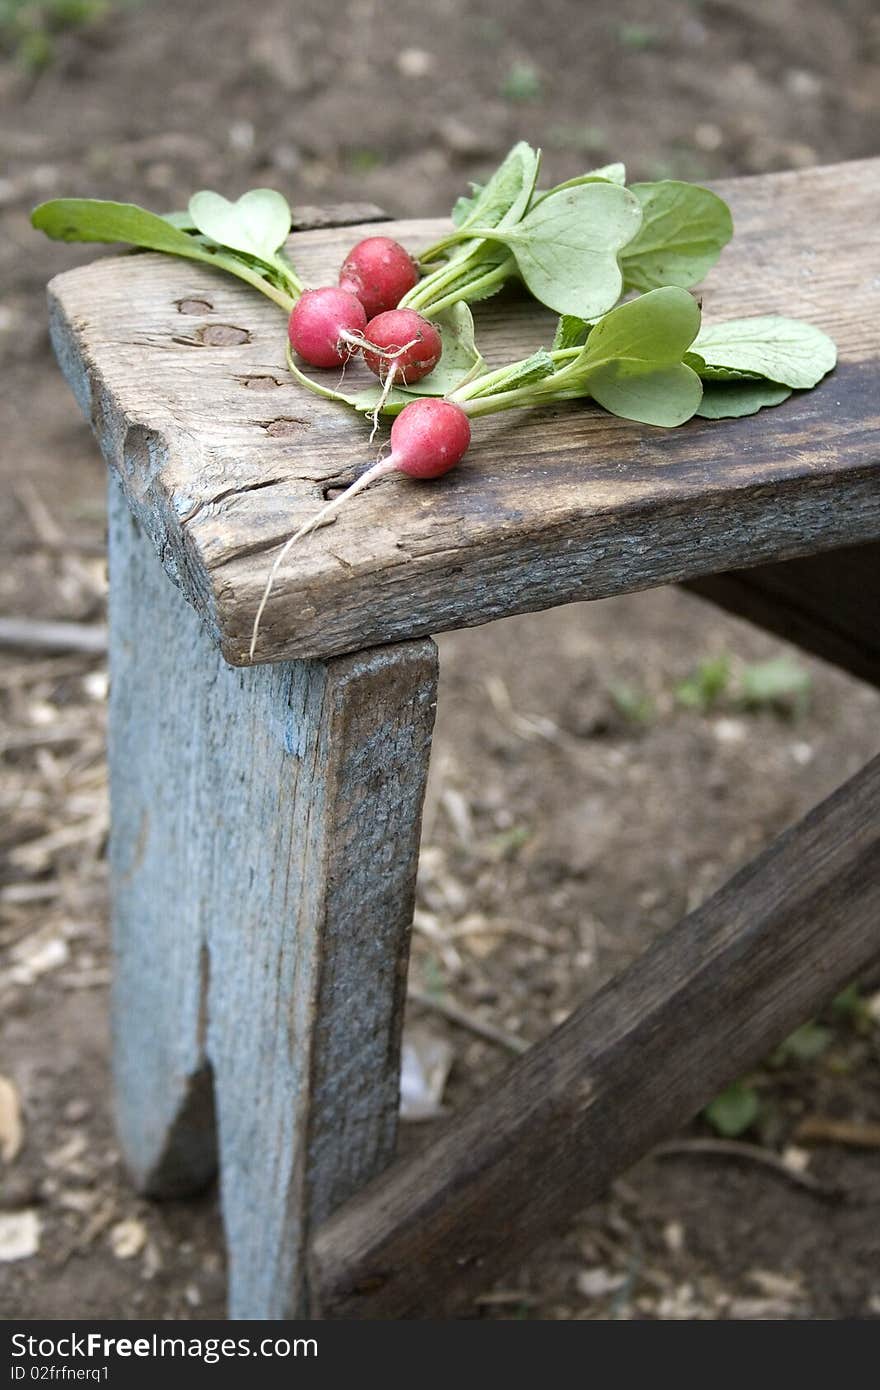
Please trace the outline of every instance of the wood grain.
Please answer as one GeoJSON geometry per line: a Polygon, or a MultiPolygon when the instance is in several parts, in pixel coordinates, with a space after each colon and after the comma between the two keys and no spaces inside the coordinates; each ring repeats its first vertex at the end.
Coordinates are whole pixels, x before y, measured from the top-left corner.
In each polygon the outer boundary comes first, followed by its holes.
{"type": "Polygon", "coordinates": [[[718,575],[690,581],[686,586],[694,593],[793,642],[876,686],[880,686],[880,542],[718,575]]]}
{"type": "Polygon", "coordinates": [[[879,757],[640,957],[636,964],[587,1001],[563,1026],[533,1048],[419,1155],[390,1169],[327,1222],[314,1237],[310,1268],[314,1308],[325,1317],[389,1319],[445,1316],[472,1308],[475,1297],[603,1192],[610,1180],[685,1121],[852,979],[880,952],[880,767],[879,757]]]}
{"type": "Polygon", "coordinates": [[[303,1307],[302,1250],[311,1223],[321,1220],[389,1160],[397,1123],[399,1046],[421,813],[436,695],[436,649],[426,640],[349,657],[242,671],[225,665],[193,611],[167,580],[114,480],[111,498],[111,857],[115,959],[113,1022],[117,1107],[124,1152],[140,1187],[159,1196],[191,1191],[212,1176],[219,1148],[222,1205],[229,1253],[230,1311],[236,1317],[281,1318],[303,1307]]]}
{"type": "MultiPolygon", "coordinates": [[[[773,311],[803,317],[832,333],[840,346],[841,366],[822,385],[754,418],[721,422],[694,421],[671,433],[622,421],[579,403],[481,420],[465,465],[436,484],[390,478],[289,554],[267,610],[257,660],[330,655],[579,599],[596,598],[877,539],[880,534],[880,451],[877,444],[877,371],[880,354],[880,278],[876,275],[880,160],[733,181],[719,186],[733,207],[737,234],[702,289],[705,321],[773,311]]],[[[62,275],[50,287],[52,334],[59,360],[167,571],[202,615],[229,663],[245,664],[253,618],[274,553],[289,533],[317,509],[327,488],[349,482],[374,455],[365,425],[343,407],[309,396],[284,370],[284,322],[274,305],[210,269],[149,254],[106,259],[62,275]],[[202,300],[203,314],[178,311],[202,300]]],[[[477,335],[490,361],[508,360],[549,341],[552,317],[511,293],[479,306],[477,335]]],[[[331,280],[358,228],[307,231],[294,236],[290,252],[309,282],[331,280]]],[[[414,248],[438,235],[443,222],[408,221],[384,227],[414,248]]]]}

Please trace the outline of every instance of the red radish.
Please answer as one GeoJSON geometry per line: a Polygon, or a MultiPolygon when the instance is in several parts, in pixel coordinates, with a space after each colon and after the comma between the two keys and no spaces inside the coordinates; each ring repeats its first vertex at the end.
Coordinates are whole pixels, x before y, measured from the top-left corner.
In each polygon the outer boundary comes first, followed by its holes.
{"type": "Polygon", "coordinates": [[[460,461],[469,447],[471,432],[468,416],[460,406],[439,398],[428,397],[408,403],[395,419],[391,431],[391,453],[368,468],[339,496],[330,501],[287,540],[272,565],[254,622],[248,657],[253,660],[261,621],[277,572],[294,543],[325,522],[352,496],[380,477],[395,471],[423,480],[437,478],[449,471],[460,461]]]}
{"type": "Polygon", "coordinates": [[[380,314],[369,321],[364,332],[365,340],[363,354],[364,360],[369,369],[382,378],[393,375],[396,380],[405,385],[416,382],[429,373],[439,362],[442,352],[442,341],[438,330],[431,322],[412,310],[407,309],[399,310],[395,309],[380,314]]]}
{"type": "Polygon", "coordinates": [[[353,294],[337,287],[324,287],[303,293],[291,312],[288,327],[288,335],[293,349],[311,366],[322,368],[343,366],[352,353],[362,345],[367,318],[363,305],[353,294]]]}
{"type": "Polygon", "coordinates": [[[349,253],[342,265],[339,278],[339,286],[357,297],[364,307],[369,318],[396,307],[400,299],[415,286],[419,278],[418,267],[405,248],[391,238],[376,236],[361,240],[349,253]]]}
{"type": "Polygon", "coordinates": [[[427,397],[407,405],[396,418],[391,429],[391,454],[377,466],[389,471],[388,466],[414,478],[431,479],[441,476],[452,469],[461,459],[469,447],[471,432],[468,416],[459,405],[437,398],[427,397]]]}

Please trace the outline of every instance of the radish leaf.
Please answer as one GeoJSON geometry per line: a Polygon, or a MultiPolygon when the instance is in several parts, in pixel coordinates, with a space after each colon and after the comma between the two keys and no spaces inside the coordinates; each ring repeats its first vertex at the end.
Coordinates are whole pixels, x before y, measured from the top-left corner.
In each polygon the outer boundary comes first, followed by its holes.
{"type": "Polygon", "coordinates": [[[604,363],[589,374],[586,385],[590,395],[608,411],[623,418],[647,424],[670,428],[681,424],[693,416],[701,403],[702,383],[694,371],[683,363],[660,364],[629,358],[604,363]]]}
{"type": "Polygon", "coordinates": [[[708,419],[736,418],[753,414],[765,407],[778,405],[791,396],[791,388],[759,379],[744,380],[727,382],[705,381],[702,401],[696,412],[698,416],[708,419]]]}
{"type": "Polygon", "coordinates": [[[217,257],[200,242],[164,218],[132,204],[101,200],[64,198],[44,203],[36,208],[31,217],[32,225],[54,239],[69,241],[122,243],[214,263],[217,257]]]}
{"type": "Polygon", "coordinates": [[[300,287],[293,271],[274,260],[272,270],[249,264],[238,255],[206,241],[202,236],[189,235],[182,227],[187,226],[186,215],[178,213],[163,217],[132,204],[90,199],[58,199],[39,205],[31,215],[32,225],[56,240],[126,244],[144,249],[163,252],[206,263],[244,280],[276,302],[289,313],[295,302],[287,290],[273,283],[281,271],[287,287],[298,291],[300,287]]]}
{"type": "Polygon", "coordinates": [[[459,230],[465,230],[478,223],[483,227],[506,225],[519,221],[529,203],[538,173],[540,154],[522,141],[514,146],[485,186],[475,187],[472,198],[458,200],[453,218],[459,230]]]}
{"type": "Polygon", "coordinates": [[[665,427],[681,424],[695,413],[702,397],[702,384],[696,372],[682,360],[700,327],[700,310],[695,300],[684,290],[672,286],[650,292],[609,312],[592,329],[582,352],[567,374],[582,379],[587,392],[611,413],[640,422],[665,427]]]}
{"type": "Polygon", "coordinates": [[[559,319],[552,346],[554,350],[583,346],[592,327],[582,319],[572,315],[562,315],[559,319]]]}
{"type": "Polygon", "coordinates": [[[558,313],[590,318],[609,310],[620,295],[623,283],[617,253],[635,236],[643,217],[638,199],[625,188],[608,182],[596,181],[550,193],[539,201],[516,226],[492,228],[476,226],[473,233],[505,242],[514,253],[521,276],[536,298],[558,313]]]}
{"type": "Polygon", "coordinates": [[[685,290],[674,287],[664,287],[650,292],[619,306],[607,314],[592,328],[579,362],[586,368],[607,360],[628,358],[655,363],[679,362],[698,334],[700,326],[700,310],[698,304],[685,290]]]}
{"type": "Polygon", "coordinates": [[[714,264],[733,233],[732,217],[726,203],[710,190],[697,185],[671,180],[654,183],[633,184],[630,190],[638,199],[644,213],[641,228],[622,254],[622,267],[627,287],[643,291],[670,285],[688,288],[698,283],[714,264]]]}
{"type": "Polygon", "coordinates": [[[758,373],[742,371],[734,368],[720,367],[708,364],[698,353],[692,351],[685,354],[684,360],[698,373],[704,381],[722,382],[727,381],[754,381],[763,379],[758,373]]]}
{"type": "Polygon", "coordinates": [[[837,364],[836,346],[825,333],[813,325],[780,316],[762,316],[748,319],[733,320],[703,328],[693,345],[708,367],[725,368],[751,373],[793,388],[812,388],[837,364]]]}
{"type": "Polygon", "coordinates": [[[254,189],[244,194],[234,204],[218,193],[206,190],[198,192],[190,199],[188,210],[193,222],[200,232],[222,246],[269,261],[284,243],[290,231],[291,217],[289,206],[281,194],[269,189],[254,189]]]}
{"type": "Polygon", "coordinates": [[[536,191],[533,198],[532,207],[553,193],[598,181],[615,183],[621,186],[625,185],[625,166],[621,163],[613,163],[593,170],[565,181],[551,189],[536,191]]]}

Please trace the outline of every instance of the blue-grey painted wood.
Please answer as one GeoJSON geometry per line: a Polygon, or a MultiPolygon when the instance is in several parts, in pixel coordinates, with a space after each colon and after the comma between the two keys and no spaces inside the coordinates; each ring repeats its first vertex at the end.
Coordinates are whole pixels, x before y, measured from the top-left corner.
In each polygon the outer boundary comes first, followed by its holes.
{"type": "Polygon", "coordinates": [[[297,662],[241,671],[225,665],[191,607],[168,580],[115,482],[111,484],[111,853],[116,970],[113,1021],[119,1129],[128,1163],[142,1189],[157,1194],[186,1191],[206,1182],[215,1167],[214,1106],[230,1267],[230,1311],[234,1317],[285,1317],[304,1308],[300,1256],[310,1223],[322,1220],[388,1161],[393,1151],[397,1111],[399,1042],[420,819],[436,696],[436,650],[427,640],[325,662],[297,662]]]}

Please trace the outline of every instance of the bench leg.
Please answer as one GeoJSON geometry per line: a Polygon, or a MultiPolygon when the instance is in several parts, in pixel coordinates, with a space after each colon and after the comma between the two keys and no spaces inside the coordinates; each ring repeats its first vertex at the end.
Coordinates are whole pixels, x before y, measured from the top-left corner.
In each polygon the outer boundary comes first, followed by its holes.
{"type": "Polygon", "coordinates": [[[222,1207],[229,1253],[231,1316],[279,1319],[305,1308],[301,1254],[309,1230],[387,1163],[393,1152],[397,1118],[399,1049],[421,809],[436,697],[436,650],[427,639],[324,662],[297,662],[246,670],[228,668],[141,536],[116,485],[111,483],[111,866],[116,963],[113,1006],[114,1056],[119,1131],[128,1164],[140,1189],[155,1195],[180,1194],[206,1184],[220,1158],[222,1207]]]}

